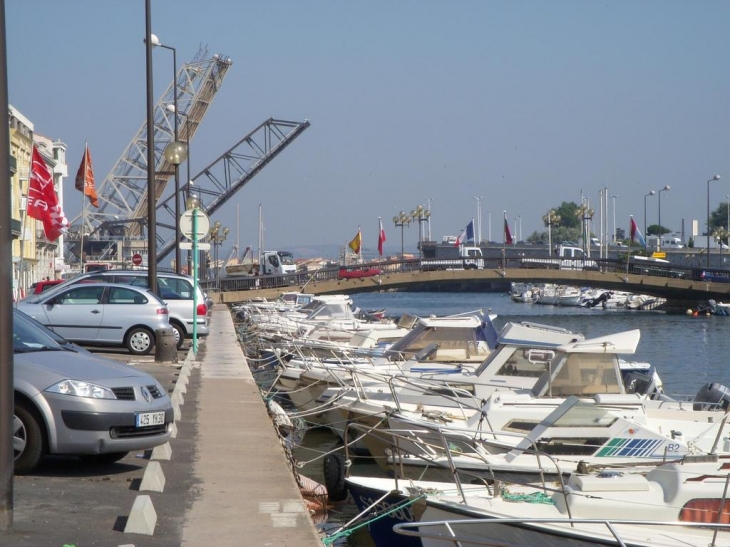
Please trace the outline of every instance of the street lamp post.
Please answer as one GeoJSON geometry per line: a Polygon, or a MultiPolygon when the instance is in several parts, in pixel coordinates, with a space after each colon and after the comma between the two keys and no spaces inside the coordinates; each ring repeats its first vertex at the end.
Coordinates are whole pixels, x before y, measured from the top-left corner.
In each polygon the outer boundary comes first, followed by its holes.
{"type": "Polygon", "coordinates": [[[727,237],[729,232],[721,226],[715,231],[714,235],[718,240],[718,244],[720,251],[720,262],[722,265],[723,238],[724,239],[727,237]]]}
{"type": "Polygon", "coordinates": [[[548,212],[542,219],[548,228],[548,240],[549,256],[552,256],[552,246],[551,229],[553,225],[557,225],[560,223],[561,219],[560,215],[557,214],[555,210],[549,210],[548,212]]]}
{"type": "Polygon", "coordinates": [[[229,232],[229,228],[223,228],[221,231],[221,223],[217,220],[210,229],[209,232],[209,239],[213,246],[213,262],[215,270],[214,275],[216,289],[220,291],[220,274],[219,253],[219,249],[221,245],[226,239],[229,232]]]}
{"type": "Polygon", "coordinates": [[[393,217],[393,221],[396,227],[401,227],[401,260],[405,259],[404,258],[404,227],[410,225],[411,220],[411,216],[402,211],[398,215],[393,217]]]}
{"type": "Polygon", "coordinates": [[[664,191],[668,191],[672,188],[668,185],[665,185],[665,187],[659,190],[658,193],[658,230],[659,232],[657,240],[657,251],[660,252],[661,250],[661,238],[662,234],[661,213],[661,193],[664,191]]]}
{"type": "Polygon", "coordinates": [[[432,236],[430,220],[431,214],[431,206],[432,198],[428,198],[426,199],[427,205],[427,210],[429,214],[429,219],[427,224],[428,230],[428,241],[432,241],[432,236]]]}
{"type": "MultiPolygon", "coordinates": [[[[186,209],[192,211],[192,256],[193,296],[193,309],[197,314],[197,303],[198,271],[198,259],[197,255],[198,247],[198,212],[200,208],[200,202],[196,195],[189,194],[186,200],[186,209]]],[[[192,329],[192,346],[193,354],[197,354],[197,317],[194,318],[192,329]]]]}
{"type": "Polygon", "coordinates": [[[157,260],[156,253],[157,239],[156,227],[155,178],[154,111],[153,80],[152,53],[151,10],[151,0],[145,0],[145,42],[146,64],[146,118],[147,140],[147,188],[148,260],[148,286],[153,293],[157,293],[157,260]]]}
{"type": "Polygon", "coordinates": [[[589,233],[588,226],[588,222],[593,218],[594,212],[586,203],[584,203],[576,209],[576,216],[581,219],[582,227],[583,251],[585,261],[586,251],[587,253],[586,245],[590,243],[587,242],[589,233]]]}
{"type": "Polygon", "coordinates": [[[649,193],[644,196],[644,231],[645,245],[645,249],[644,247],[645,255],[647,252],[647,238],[648,240],[647,226],[646,199],[647,197],[655,195],[657,193],[653,190],[652,189],[649,193]]]}
{"type": "MultiPolygon", "coordinates": [[[[187,194],[189,195],[192,182],[190,179],[190,121],[187,113],[179,112],[175,104],[167,104],[167,110],[175,115],[175,138],[174,142],[167,145],[164,152],[167,160],[175,166],[175,197],[176,233],[179,233],[179,203],[181,190],[179,186],[179,165],[184,159],[186,162],[186,174],[188,182],[187,189],[187,194]],[[186,138],[185,142],[179,141],[179,135],[177,127],[178,122],[177,115],[185,117],[185,130],[186,138]],[[184,155],[182,151],[180,147],[184,147],[184,155]],[[173,145],[176,152],[172,152],[173,145]],[[168,156],[168,150],[170,150],[170,154],[168,156]]],[[[181,262],[179,240],[179,236],[175,239],[176,247],[176,272],[181,273],[180,262],[181,262]]],[[[189,250],[188,255],[188,275],[190,272],[190,258],[191,254],[189,250]]]]}
{"type": "Polygon", "coordinates": [[[173,142],[166,147],[164,153],[166,159],[175,166],[175,170],[174,174],[175,180],[175,202],[174,206],[175,220],[175,270],[178,275],[181,271],[180,226],[180,220],[181,216],[180,207],[180,187],[179,166],[185,159],[186,150],[180,153],[180,147],[185,146],[179,142],[178,111],[178,106],[177,99],[178,95],[177,82],[177,73],[176,50],[174,47],[168,46],[161,43],[156,35],[152,34],[150,39],[152,47],[159,47],[172,51],[173,57],[173,102],[171,111],[174,112],[174,137],[173,142]],[[170,151],[170,156],[168,156],[168,149],[175,146],[176,152],[170,151]],[[176,164],[171,157],[180,158],[176,164]]]}
{"type": "Polygon", "coordinates": [[[720,179],[720,176],[716,174],[712,178],[707,181],[707,252],[706,263],[709,268],[710,264],[710,230],[711,232],[710,223],[710,199],[709,195],[710,189],[710,182],[715,181],[720,179]]]}
{"type": "Polygon", "coordinates": [[[616,228],[616,198],[620,196],[616,195],[611,195],[610,198],[612,199],[613,211],[613,230],[612,241],[615,245],[617,243],[616,228]]]}
{"type": "Polygon", "coordinates": [[[428,222],[430,217],[430,211],[426,209],[420,203],[411,213],[411,219],[418,221],[419,225],[419,255],[422,259],[423,255],[422,248],[423,235],[422,222],[428,222]]]}
{"type": "Polygon", "coordinates": [[[475,196],[474,199],[477,200],[477,235],[476,233],[477,241],[477,246],[479,246],[482,240],[482,204],[483,196],[475,196]]]}

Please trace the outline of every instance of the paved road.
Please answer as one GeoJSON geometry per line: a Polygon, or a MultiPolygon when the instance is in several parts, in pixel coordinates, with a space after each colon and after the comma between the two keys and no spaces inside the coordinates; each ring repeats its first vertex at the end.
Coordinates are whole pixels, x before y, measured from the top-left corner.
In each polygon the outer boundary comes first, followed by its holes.
{"type": "MultiPolygon", "coordinates": [[[[231,316],[226,306],[217,305],[211,314],[211,334],[200,347],[188,383],[175,438],[170,441],[172,457],[160,464],[166,481],[162,492],[139,491],[150,452],[132,453],[116,464],[91,466],[75,458],[48,458],[34,474],[14,479],[14,526],[12,532],[0,535],[0,546],[27,547],[52,547],[123,546],[147,547],[273,545],[292,547],[320,547],[321,542],[306,509],[280,443],[237,340],[231,316]],[[157,515],[154,535],[123,533],[130,511],[139,494],[149,495],[157,515]]],[[[154,363],[154,356],[130,361],[130,355],[120,351],[108,350],[103,352],[108,357],[122,360],[151,373],[172,393],[188,352],[180,353],[177,364],[154,363]]]]}

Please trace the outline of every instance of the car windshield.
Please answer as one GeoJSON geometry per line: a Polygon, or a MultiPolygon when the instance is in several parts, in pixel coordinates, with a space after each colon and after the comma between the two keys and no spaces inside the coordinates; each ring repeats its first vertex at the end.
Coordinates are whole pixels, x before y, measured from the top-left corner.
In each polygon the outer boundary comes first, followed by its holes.
{"type": "Polygon", "coordinates": [[[60,351],[64,349],[55,338],[53,333],[17,309],[14,309],[13,316],[13,347],[14,353],[22,353],[34,351],[60,351]]]}

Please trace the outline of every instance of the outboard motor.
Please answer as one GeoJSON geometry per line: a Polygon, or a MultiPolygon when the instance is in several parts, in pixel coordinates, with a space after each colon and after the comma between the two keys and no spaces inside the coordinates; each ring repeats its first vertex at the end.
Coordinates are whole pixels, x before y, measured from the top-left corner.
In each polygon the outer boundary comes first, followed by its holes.
{"type": "Polygon", "coordinates": [[[699,391],[695,398],[693,406],[693,410],[715,410],[727,412],[730,405],[730,390],[726,387],[716,382],[713,382],[702,387],[699,391]]]}

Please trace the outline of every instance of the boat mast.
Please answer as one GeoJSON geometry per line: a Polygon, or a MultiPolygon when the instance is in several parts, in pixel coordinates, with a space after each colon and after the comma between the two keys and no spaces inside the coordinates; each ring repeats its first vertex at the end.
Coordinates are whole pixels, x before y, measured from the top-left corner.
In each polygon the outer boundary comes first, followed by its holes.
{"type": "Polygon", "coordinates": [[[258,237],[259,235],[258,242],[258,262],[260,268],[261,262],[262,253],[263,245],[263,232],[262,209],[262,204],[259,204],[259,232],[258,237]]]}

